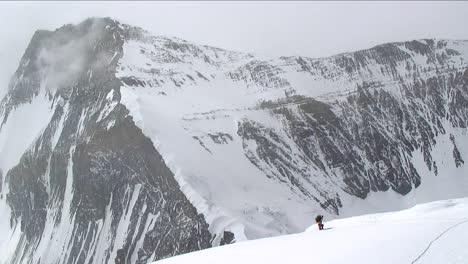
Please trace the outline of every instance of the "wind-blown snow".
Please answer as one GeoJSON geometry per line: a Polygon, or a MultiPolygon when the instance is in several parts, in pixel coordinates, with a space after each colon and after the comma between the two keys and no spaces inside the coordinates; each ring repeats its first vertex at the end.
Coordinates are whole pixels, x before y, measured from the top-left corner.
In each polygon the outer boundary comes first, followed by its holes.
{"type": "Polygon", "coordinates": [[[325,222],[325,231],[319,231],[315,225],[310,227],[306,232],[297,234],[243,242],[200,251],[166,259],[154,263],[167,264],[202,263],[208,264],[223,263],[229,264],[246,263],[293,263],[297,264],[304,263],[350,264],[381,263],[468,263],[468,252],[465,247],[468,242],[468,197],[463,199],[447,200],[418,205],[410,209],[397,212],[367,215],[325,222]]]}

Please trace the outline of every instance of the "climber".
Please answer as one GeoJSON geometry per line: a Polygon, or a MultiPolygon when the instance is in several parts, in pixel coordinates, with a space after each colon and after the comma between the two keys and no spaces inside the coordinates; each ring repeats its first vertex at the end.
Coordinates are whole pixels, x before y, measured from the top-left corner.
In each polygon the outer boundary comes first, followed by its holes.
{"type": "Polygon", "coordinates": [[[319,230],[323,230],[324,225],[323,225],[322,221],[323,219],[323,215],[317,215],[315,218],[316,223],[318,224],[319,230]]]}

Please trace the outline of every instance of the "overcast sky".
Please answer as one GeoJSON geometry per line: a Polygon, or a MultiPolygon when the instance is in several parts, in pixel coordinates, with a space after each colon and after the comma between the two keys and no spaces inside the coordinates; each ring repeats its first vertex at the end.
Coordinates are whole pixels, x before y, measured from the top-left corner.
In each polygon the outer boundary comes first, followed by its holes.
{"type": "Polygon", "coordinates": [[[54,29],[68,23],[77,23],[91,16],[109,16],[127,23],[140,26],[156,34],[174,36],[198,43],[229,49],[273,55],[300,55],[312,57],[321,57],[371,47],[381,43],[426,38],[468,39],[468,2],[285,2],[160,2],[0,2],[0,97],[6,88],[8,80],[15,70],[22,55],[35,29],[54,29]]]}

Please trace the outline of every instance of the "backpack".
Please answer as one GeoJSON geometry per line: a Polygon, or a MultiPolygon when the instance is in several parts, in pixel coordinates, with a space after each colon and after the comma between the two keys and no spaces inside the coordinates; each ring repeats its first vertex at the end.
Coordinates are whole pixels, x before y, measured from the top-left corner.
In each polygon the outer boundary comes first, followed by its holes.
{"type": "Polygon", "coordinates": [[[322,222],[323,218],[323,215],[318,215],[315,217],[315,221],[318,223],[322,222]]]}

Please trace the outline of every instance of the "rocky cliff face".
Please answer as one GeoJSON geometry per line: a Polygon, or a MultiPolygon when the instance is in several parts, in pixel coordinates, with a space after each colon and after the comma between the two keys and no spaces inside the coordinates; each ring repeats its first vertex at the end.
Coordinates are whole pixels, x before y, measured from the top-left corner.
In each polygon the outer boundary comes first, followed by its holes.
{"type": "Polygon", "coordinates": [[[225,51],[172,38],[155,37],[136,28],[135,32],[124,46],[124,55],[118,67],[118,78],[133,81],[123,84],[123,103],[138,120],[137,125],[153,139],[162,155],[168,158],[170,167],[184,183],[184,193],[197,193],[198,197],[187,196],[207,216],[212,234],[227,229],[242,237],[253,238],[297,231],[310,224],[310,217],[292,211],[297,210],[326,213],[329,217],[359,213],[400,208],[418,202],[460,196],[468,191],[464,176],[467,172],[463,162],[466,158],[467,94],[466,73],[467,41],[425,40],[384,44],[370,49],[318,59],[298,57],[263,58],[254,55],[225,51]],[[153,122],[163,123],[163,127],[154,127],[153,122]]]}
{"type": "MultiPolygon", "coordinates": [[[[3,190],[4,200],[11,211],[9,226],[15,233],[6,239],[14,239],[16,243],[9,255],[1,255],[5,263],[143,263],[148,261],[209,247],[211,238],[205,220],[188,201],[181,191],[173,175],[151,142],[134,123],[127,110],[118,103],[120,82],[115,76],[117,61],[122,55],[123,33],[114,21],[90,19],[76,26],[65,26],[53,32],[38,31],[34,36],[11,83],[8,95],[2,102],[2,132],[7,133],[6,141],[15,139],[14,130],[28,129],[28,124],[15,128],[14,113],[24,105],[33,104],[37,100],[44,100],[49,113],[47,120],[43,120],[42,128],[11,168],[4,168],[7,191],[3,190]]],[[[2,155],[10,155],[5,149],[2,155]]]]}
{"type": "Polygon", "coordinates": [[[0,211],[4,216],[0,226],[8,235],[0,241],[0,263],[142,263],[212,246],[247,239],[300,231],[313,220],[303,212],[322,213],[328,217],[374,211],[395,209],[416,202],[460,196],[468,192],[467,169],[465,162],[468,158],[468,41],[425,40],[385,44],[366,50],[318,59],[299,57],[266,58],[191,43],[175,38],[153,36],[144,30],[109,19],[89,19],[77,26],[68,25],[51,32],[38,30],[31,41],[10,84],[9,91],[0,106],[0,186],[1,190],[0,211]]]}

